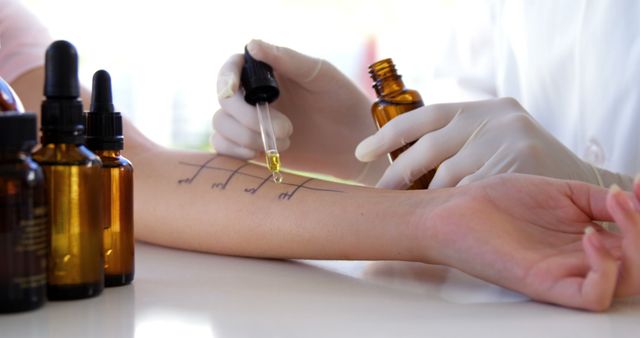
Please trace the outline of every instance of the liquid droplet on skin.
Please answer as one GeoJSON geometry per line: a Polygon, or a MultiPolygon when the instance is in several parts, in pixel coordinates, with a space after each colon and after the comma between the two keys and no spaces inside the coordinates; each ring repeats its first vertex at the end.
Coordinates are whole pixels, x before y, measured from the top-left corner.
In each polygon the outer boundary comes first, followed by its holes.
{"type": "Polygon", "coordinates": [[[272,172],[272,178],[274,182],[279,184],[280,183],[283,181],[283,175],[279,172],[272,172]]]}

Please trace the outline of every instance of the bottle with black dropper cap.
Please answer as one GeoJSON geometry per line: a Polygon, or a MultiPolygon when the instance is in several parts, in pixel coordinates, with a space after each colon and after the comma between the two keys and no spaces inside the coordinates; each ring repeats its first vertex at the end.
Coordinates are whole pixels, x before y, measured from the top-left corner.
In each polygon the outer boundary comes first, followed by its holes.
{"type": "Polygon", "coordinates": [[[133,215],[133,165],[120,153],[124,146],[122,117],[120,113],[115,111],[112,101],[111,79],[109,73],[104,70],[98,70],[93,77],[91,108],[86,117],[86,144],[89,149],[99,156],[102,162],[102,176],[103,214],[105,227],[103,237],[103,247],[105,258],[105,287],[118,286],[130,284],[134,277],[134,238],[133,215]]]}
{"type": "Polygon", "coordinates": [[[55,41],[46,50],[44,95],[45,99],[42,104],[41,139],[42,147],[34,153],[34,159],[44,168],[50,215],[49,220],[51,239],[49,261],[47,295],[52,300],[77,299],[98,296],[104,288],[104,277],[102,239],[104,225],[102,216],[101,173],[101,160],[84,145],[85,139],[84,128],[83,105],[79,97],[80,91],[78,76],[78,56],[75,47],[67,41],[55,41]]]}
{"type": "Polygon", "coordinates": [[[0,113],[0,313],[31,310],[40,307],[46,299],[46,282],[47,272],[46,267],[49,244],[47,221],[45,185],[42,169],[30,156],[31,149],[36,143],[36,115],[32,113],[20,113],[16,111],[0,113]]]}

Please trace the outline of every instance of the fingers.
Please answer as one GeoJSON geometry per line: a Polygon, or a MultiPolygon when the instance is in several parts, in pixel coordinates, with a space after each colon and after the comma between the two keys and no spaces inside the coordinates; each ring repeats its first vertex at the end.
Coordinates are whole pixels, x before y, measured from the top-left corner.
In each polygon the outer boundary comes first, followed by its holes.
{"type": "MultiPolygon", "coordinates": [[[[631,195],[621,190],[617,185],[611,187],[607,199],[606,204],[614,219],[620,229],[622,236],[622,253],[623,257],[622,261],[621,276],[616,293],[617,296],[627,296],[640,294],[640,212],[636,207],[633,200],[631,199],[631,195]]],[[[640,197],[640,183],[636,180],[634,183],[635,198],[640,197]]]]}
{"type": "Polygon", "coordinates": [[[584,308],[595,311],[602,311],[608,309],[611,303],[616,286],[618,277],[619,263],[609,251],[604,244],[598,233],[592,228],[587,228],[583,241],[583,246],[589,263],[591,268],[587,274],[582,284],[581,290],[581,300],[584,308]]]}
{"type": "Polygon", "coordinates": [[[367,162],[373,161],[415,140],[428,133],[441,128],[448,124],[456,115],[460,110],[458,105],[435,105],[419,108],[401,115],[391,120],[378,131],[361,142],[356,148],[355,155],[360,161],[367,162]]]}
{"type": "MultiPolygon", "coordinates": [[[[456,154],[465,143],[468,136],[472,133],[474,126],[471,124],[460,123],[460,115],[455,113],[454,117],[446,127],[436,130],[425,135],[399,156],[387,169],[377,184],[377,187],[391,189],[403,189],[407,187],[414,181],[427,172],[434,168],[444,160],[456,154]]],[[[399,116],[396,120],[403,116],[399,116]]]]}
{"type": "MultiPolygon", "coordinates": [[[[223,110],[219,110],[213,115],[212,125],[214,132],[222,134],[226,138],[244,147],[256,150],[261,150],[263,146],[258,121],[258,126],[257,131],[253,126],[249,127],[241,123],[230,113],[223,110]]],[[[289,144],[289,138],[292,128],[289,127],[288,119],[280,112],[273,110],[271,116],[274,132],[279,150],[284,150],[288,148],[289,144]],[[283,119],[288,122],[282,123],[283,119]]]]}
{"type": "Polygon", "coordinates": [[[585,232],[582,241],[582,246],[585,253],[587,262],[589,265],[589,270],[584,277],[575,275],[575,273],[565,272],[565,277],[559,277],[560,279],[536,297],[541,300],[565,306],[595,311],[603,311],[609,308],[611,304],[616,286],[619,268],[619,263],[609,251],[604,244],[599,233],[592,228],[588,228],[585,232]]]}
{"type": "MultiPolygon", "coordinates": [[[[240,73],[244,60],[241,54],[237,54],[230,57],[220,70],[218,77],[218,100],[223,111],[238,122],[243,126],[255,132],[260,132],[260,127],[255,107],[245,102],[243,94],[240,88],[240,73]]],[[[283,114],[270,106],[271,120],[276,138],[280,139],[289,137],[293,131],[293,127],[290,120],[283,114]]],[[[216,124],[216,119],[221,118],[223,122],[228,120],[224,116],[214,117],[214,125],[213,127],[216,132],[224,132],[224,128],[219,128],[227,125],[218,121],[216,124]]],[[[243,144],[240,139],[246,138],[246,132],[239,135],[235,138],[232,133],[228,132],[224,136],[237,143],[243,144]]]]}
{"type": "Polygon", "coordinates": [[[264,62],[272,66],[275,72],[282,76],[288,77],[299,82],[305,82],[313,80],[323,66],[323,60],[305,55],[288,48],[273,45],[260,40],[252,40],[247,45],[247,49],[251,55],[256,59],[264,62]]]}
{"type": "Polygon", "coordinates": [[[458,186],[470,183],[481,179],[485,177],[482,172],[479,171],[482,167],[484,163],[479,153],[470,153],[462,150],[442,163],[438,168],[434,177],[429,185],[429,189],[435,189],[458,186]]]}
{"type": "Polygon", "coordinates": [[[234,54],[222,66],[218,73],[217,84],[218,100],[229,98],[234,95],[238,91],[240,84],[240,77],[241,69],[244,63],[243,54],[234,54]]]}
{"type": "Polygon", "coordinates": [[[223,136],[227,139],[242,147],[258,151],[262,149],[262,142],[260,133],[243,125],[225,111],[221,110],[214,114],[213,119],[213,128],[215,132],[223,136]]]}
{"type": "Polygon", "coordinates": [[[450,136],[437,131],[426,135],[399,156],[385,171],[376,186],[380,188],[393,189],[404,189],[421,176],[437,166],[440,161],[455,154],[464,141],[457,138],[452,140],[446,138],[450,136]],[[439,147],[434,146],[439,144],[439,147]]]}
{"type": "Polygon", "coordinates": [[[216,152],[222,154],[231,156],[237,158],[247,160],[251,159],[255,157],[257,153],[256,151],[251,149],[245,148],[225,138],[220,133],[215,133],[210,136],[210,143],[216,152]]]}
{"type": "MultiPolygon", "coordinates": [[[[219,102],[222,108],[213,116],[212,125],[215,133],[210,139],[210,143],[219,153],[243,159],[250,159],[262,150],[262,145],[259,122],[255,107],[245,102],[242,92],[239,88],[239,80],[241,68],[244,62],[241,54],[235,54],[221,68],[217,81],[219,102]]],[[[294,130],[290,121],[284,114],[270,106],[271,117],[274,133],[280,150],[285,150],[289,145],[288,138],[294,130]]]]}
{"type": "Polygon", "coordinates": [[[465,142],[461,149],[454,155],[440,164],[429,186],[430,189],[434,189],[464,185],[459,183],[466,179],[466,184],[486,177],[486,169],[492,167],[488,165],[495,160],[499,151],[493,154],[493,150],[486,146],[482,147],[478,151],[476,140],[479,135],[483,134],[483,128],[487,121],[480,123],[465,142]],[[488,156],[493,157],[487,161],[488,156]]]}

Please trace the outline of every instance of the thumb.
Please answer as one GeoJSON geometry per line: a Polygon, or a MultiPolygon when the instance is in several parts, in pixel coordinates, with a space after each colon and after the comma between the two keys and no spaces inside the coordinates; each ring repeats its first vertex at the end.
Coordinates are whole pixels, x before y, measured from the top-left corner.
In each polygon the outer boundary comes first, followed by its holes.
{"type": "Polygon", "coordinates": [[[323,63],[322,59],[311,57],[285,47],[276,46],[265,42],[261,40],[252,40],[247,45],[248,52],[256,59],[264,62],[272,66],[276,73],[299,82],[306,82],[312,80],[319,72],[323,63]]]}

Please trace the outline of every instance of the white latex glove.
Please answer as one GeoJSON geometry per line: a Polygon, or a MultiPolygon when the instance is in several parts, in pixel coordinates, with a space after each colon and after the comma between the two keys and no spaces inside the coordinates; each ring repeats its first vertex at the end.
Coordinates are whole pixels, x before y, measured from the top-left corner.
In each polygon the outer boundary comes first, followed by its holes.
{"type": "Polygon", "coordinates": [[[391,164],[376,186],[385,188],[402,189],[432,168],[439,166],[429,188],[450,187],[470,183],[500,173],[512,172],[583,181],[602,186],[615,183],[631,188],[631,178],[593,167],[579,158],[540,126],[516,100],[510,97],[490,100],[425,106],[399,116],[389,122],[375,134],[362,141],[356,148],[356,157],[362,161],[372,161],[407,143],[417,140],[415,144],[402,154],[391,164]]]}
{"type": "MultiPolygon", "coordinates": [[[[283,166],[292,169],[328,174],[345,179],[357,179],[369,167],[355,158],[353,152],[358,142],[375,131],[375,125],[371,116],[369,99],[343,74],[331,64],[323,60],[307,56],[290,49],[271,45],[254,39],[247,46],[249,53],[256,59],[271,65],[280,87],[280,96],[270,107],[274,129],[283,166]]],[[[217,152],[243,159],[263,160],[263,149],[255,107],[246,103],[239,82],[243,59],[241,53],[233,56],[221,67],[217,81],[219,101],[221,108],[213,117],[213,134],[210,142],[217,152]]],[[[368,182],[373,185],[386,166],[382,160],[377,175],[370,170],[374,178],[368,182]]]]}

